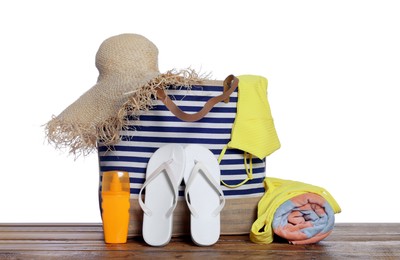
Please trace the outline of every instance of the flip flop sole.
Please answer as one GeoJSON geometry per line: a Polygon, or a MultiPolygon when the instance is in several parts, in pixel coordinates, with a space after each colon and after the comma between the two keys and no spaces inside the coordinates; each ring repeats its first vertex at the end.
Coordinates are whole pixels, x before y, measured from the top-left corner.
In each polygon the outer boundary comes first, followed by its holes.
{"type": "MultiPolygon", "coordinates": [[[[192,182],[188,191],[189,193],[190,204],[196,212],[197,217],[191,213],[191,234],[193,242],[197,244],[197,245],[206,246],[214,244],[218,241],[220,234],[220,214],[215,215],[215,211],[220,205],[220,197],[210,182],[204,174],[197,173],[192,182]]],[[[201,162],[213,179],[219,184],[220,180],[220,168],[216,158],[213,153],[203,146],[193,144],[185,147],[186,159],[186,163],[184,179],[187,184],[195,164],[195,161],[201,162]]]]}
{"type": "MultiPolygon", "coordinates": [[[[154,246],[161,246],[165,245],[170,241],[172,233],[173,214],[167,216],[167,212],[173,207],[175,193],[166,172],[160,174],[147,185],[145,189],[145,204],[152,214],[144,214],[142,232],[143,238],[147,244],[154,246]]],[[[172,158],[173,159],[169,166],[178,187],[181,182],[183,177],[185,154],[182,146],[173,144],[168,144],[158,149],[149,160],[146,172],[146,180],[150,177],[159,166],[172,158]]]]}

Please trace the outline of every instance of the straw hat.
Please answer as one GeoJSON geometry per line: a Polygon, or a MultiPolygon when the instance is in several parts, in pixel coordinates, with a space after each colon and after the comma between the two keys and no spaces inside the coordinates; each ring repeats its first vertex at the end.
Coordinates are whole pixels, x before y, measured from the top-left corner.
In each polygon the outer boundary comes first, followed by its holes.
{"type": "Polygon", "coordinates": [[[54,143],[57,148],[67,147],[72,154],[87,154],[95,148],[98,140],[110,145],[116,143],[119,139],[119,132],[125,124],[125,117],[129,113],[145,110],[151,107],[155,94],[155,88],[165,88],[169,85],[178,83],[188,84],[200,81],[194,71],[182,71],[175,73],[171,71],[161,74],[158,69],[158,49],[153,43],[143,36],[136,34],[121,34],[106,39],[100,46],[96,56],[96,66],[99,72],[97,83],[72,104],[65,109],[62,113],[47,123],[46,128],[46,134],[50,142],[54,143]]]}

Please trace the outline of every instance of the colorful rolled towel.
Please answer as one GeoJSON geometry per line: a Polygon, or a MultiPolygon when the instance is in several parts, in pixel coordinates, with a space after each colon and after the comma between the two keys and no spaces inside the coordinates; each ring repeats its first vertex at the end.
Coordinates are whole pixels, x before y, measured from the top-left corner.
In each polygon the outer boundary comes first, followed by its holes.
{"type": "Polygon", "coordinates": [[[318,242],[325,238],[332,232],[335,221],[334,214],[342,212],[338,204],[328,191],[320,187],[300,182],[267,177],[264,182],[266,191],[258,205],[258,209],[257,220],[253,223],[250,234],[250,240],[256,243],[267,244],[272,242],[275,234],[287,240],[293,244],[309,244],[318,242]]]}

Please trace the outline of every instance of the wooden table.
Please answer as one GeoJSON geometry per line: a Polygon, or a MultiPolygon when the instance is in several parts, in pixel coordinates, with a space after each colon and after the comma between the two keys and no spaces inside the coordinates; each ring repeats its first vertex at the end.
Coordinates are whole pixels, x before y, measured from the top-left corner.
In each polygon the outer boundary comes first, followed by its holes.
{"type": "Polygon", "coordinates": [[[341,223],[336,225],[333,233],[326,239],[317,244],[309,245],[291,245],[283,241],[279,241],[268,245],[261,245],[250,242],[247,235],[239,236],[222,236],[216,245],[209,247],[199,247],[192,244],[190,237],[173,238],[171,242],[165,247],[151,247],[146,245],[141,238],[130,239],[127,244],[104,244],[101,224],[0,224],[0,259],[127,259],[169,259],[173,258],[186,259],[269,259],[344,259],[348,258],[371,259],[400,259],[400,224],[345,224],[341,223]]]}

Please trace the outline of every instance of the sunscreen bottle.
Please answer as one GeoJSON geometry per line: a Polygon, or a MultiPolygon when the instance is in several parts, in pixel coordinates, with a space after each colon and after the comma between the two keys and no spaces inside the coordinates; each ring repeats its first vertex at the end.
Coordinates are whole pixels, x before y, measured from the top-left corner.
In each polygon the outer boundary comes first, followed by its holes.
{"type": "Polygon", "coordinates": [[[105,243],[126,243],[127,239],[129,220],[130,196],[130,185],[128,172],[116,171],[103,172],[102,183],[102,204],[101,202],[102,210],[102,216],[105,243]]]}

